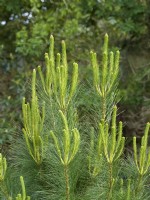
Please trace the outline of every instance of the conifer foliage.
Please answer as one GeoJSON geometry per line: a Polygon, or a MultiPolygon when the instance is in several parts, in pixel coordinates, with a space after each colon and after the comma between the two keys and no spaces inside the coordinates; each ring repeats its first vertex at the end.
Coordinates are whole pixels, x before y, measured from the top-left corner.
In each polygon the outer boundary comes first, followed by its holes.
{"type": "Polygon", "coordinates": [[[141,146],[138,148],[136,136],[133,139],[133,156],[124,156],[125,142],[125,138],[123,135],[123,123],[117,121],[117,89],[119,78],[119,59],[120,55],[119,51],[114,52],[109,52],[107,33],[104,38],[104,45],[102,51],[102,62],[98,63],[96,53],[91,52],[91,62],[93,74],[93,85],[94,91],[98,96],[99,108],[99,126],[95,125],[86,131],[90,138],[85,136],[81,130],[87,129],[80,121],[78,115],[78,86],[79,82],[78,75],[78,64],[74,63],[71,71],[67,61],[66,46],[64,41],[62,41],[62,53],[54,54],[54,37],[50,36],[50,46],[49,53],[45,53],[45,69],[40,66],[33,70],[31,88],[32,88],[31,101],[26,103],[25,97],[22,103],[23,125],[22,133],[12,145],[11,152],[11,158],[7,159],[0,153],[0,198],[6,200],[44,200],[97,200],[101,199],[112,200],[131,200],[150,199],[150,193],[148,188],[150,185],[148,178],[150,170],[150,153],[148,145],[148,141],[150,124],[147,123],[145,131],[141,141],[141,146]],[[18,187],[18,181],[20,177],[21,187],[18,187]],[[70,70],[72,73],[70,77],[70,70]]]}

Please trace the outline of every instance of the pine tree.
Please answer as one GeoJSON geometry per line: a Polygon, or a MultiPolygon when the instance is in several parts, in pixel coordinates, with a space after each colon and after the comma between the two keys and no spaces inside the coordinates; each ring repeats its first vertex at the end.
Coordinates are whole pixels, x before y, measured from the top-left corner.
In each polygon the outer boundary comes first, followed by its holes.
{"type": "Polygon", "coordinates": [[[148,188],[149,184],[148,180],[150,165],[150,153],[148,145],[148,137],[150,125],[148,122],[144,134],[141,140],[141,145],[139,149],[137,145],[136,137],[133,138],[133,155],[125,157],[124,153],[125,145],[125,138],[123,135],[123,122],[117,122],[117,87],[119,83],[119,59],[120,55],[119,51],[109,53],[108,42],[108,35],[106,34],[104,38],[104,44],[102,52],[102,62],[98,63],[96,53],[91,52],[91,60],[93,75],[93,80],[94,92],[97,96],[97,101],[100,108],[98,118],[98,126],[86,127],[82,124],[78,113],[79,113],[77,93],[79,92],[78,64],[73,62],[72,75],[69,77],[69,65],[67,61],[66,46],[64,41],[62,41],[62,53],[54,54],[54,37],[50,35],[50,44],[49,53],[45,53],[45,70],[40,66],[33,70],[31,86],[31,100],[27,101],[24,97],[22,103],[23,127],[21,135],[12,145],[11,152],[11,156],[8,160],[0,153],[0,195],[1,199],[10,200],[44,200],[97,200],[101,199],[112,200],[148,200],[150,195],[148,188]],[[20,177],[21,187],[18,187],[18,181],[20,177]],[[84,128],[88,137],[85,137],[84,128]]]}

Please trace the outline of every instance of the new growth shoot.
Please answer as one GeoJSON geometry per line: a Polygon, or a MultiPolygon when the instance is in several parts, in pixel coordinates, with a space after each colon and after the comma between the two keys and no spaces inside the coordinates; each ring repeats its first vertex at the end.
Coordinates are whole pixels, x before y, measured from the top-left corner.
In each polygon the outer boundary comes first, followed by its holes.
{"type": "Polygon", "coordinates": [[[6,159],[0,152],[0,192],[3,194],[6,199],[7,200],[12,200],[11,196],[10,196],[8,188],[5,180],[6,180],[7,163],[6,159]]]}
{"type": "Polygon", "coordinates": [[[114,106],[112,117],[111,132],[111,134],[109,134],[109,127],[108,123],[101,122],[99,126],[100,126],[100,132],[102,139],[103,143],[103,147],[105,158],[106,156],[107,161],[111,166],[113,162],[114,162],[120,157],[122,153],[124,148],[125,139],[126,138],[122,136],[122,122],[119,122],[118,131],[117,130],[116,120],[117,108],[118,107],[114,106]]]}
{"type": "Polygon", "coordinates": [[[41,164],[42,160],[43,148],[43,141],[41,135],[43,129],[45,114],[45,103],[43,102],[42,110],[40,111],[38,102],[38,98],[36,92],[36,71],[34,68],[33,72],[32,81],[32,96],[31,103],[25,103],[25,98],[23,98],[22,106],[23,116],[23,122],[24,126],[23,131],[27,147],[30,154],[34,160],[38,165],[41,164]]]}
{"type": "Polygon", "coordinates": [[[26,196],[26,191],[23,177],[21,176],[20,175],[20,179],[22,190],[22,194],[18,194],[16,198],[16,200],[30,200],[30,197],[28,196],[26,196]]]}
{"type": "Polygon", "coordinates": [[[101,64],[99,65],[97,61],[97,54],[91,51],[91,61],[93,72],[93,83],[96,90],[100,98],[101,113],[102,113],[101,119],[106,120],[107,120],[107,116],[109,111],[108,109],[112,110],[111,109],[111,105],[113,105],[115,100],[115,90],[118,83],[119,64],[120,52],[118,51],[117,50],[115,54],[111,51],[109,54],[108,47],[108,36],[109,35],[105,34],[104,41],[104,43],[102,55],[103,55],[101,64]]]}
{"type": "Polygon", "coordinates": [[[150,123],[147,123],[145,130],[144,135],[142,138],[141,142],[141,146],[139,152],[140,153],[138,153],[136,141],[136,137],[133,137],[133,142],[134,158],[135,162],[139,175],[138,179],[138,183],[135,191],[135,195],[137,195],[137,194],[141,188],[141,183],[143,176],[147,173],[150,166],[150,150],[148,148],[148,135],[150,127],[150,123]]]}
{"type": "Polygon", "coordinates": [[[57,53],[56,58],[55,60],[54,51],[54,38],[51,34],[50,41],[50,45],[49,54],[47,53],[45,54],[46,68],[46,74],[44,75],[40,66],[39,65],[38,70],[43,88],[46,94],[51,98],[55,98],[58,104],[60,110],[65,113],[73,97],[77,86],[78,78],[78,65],[77,63],[73,63],[73,71],[72,76],[71,83],[69,83],[68,78],[68,67],[66,51],[66,45],[64,41],[62,41],[62,54],[58,53],[57,53]]]}
{"type": "Polygon", "coordinates": [[[4,180],[7,168],[7,165],[6,158],[2,156],[1,152],[0,154],[0,182],[4,180]]]}
{"type": "Polygon", "coordinates": [[[102,138],[103,147],[104,155],[108,163],[109,169],[109,174],[110,176],[109,181],[109,185],[108,200],[112,198],[112,190],[115,179],[113,177],[113,165],[116,160],[120,157],[123,152],[124,148],[125,141],[125,137],[122,136],[122,122],[119,122],[118,130],[117,127],[116,123],[117,107],[115,106],[114,105],[111,123],[111,128],[109,128],[109,124],[106,122],[105,124],[104,120],[100,123],[99,128],[100,126],[100,134],[102,138]],[[110,134],[109,132],[110,130],[110,134]]]}
{"type": "Polygon", "coordinates": [[[80,136],[79,131],[75,128],[70,131],[68,125],[67,119],[61,110],[59,111],[62,118],[64,124],[63,137],[63,149],[61,149],[61,145],[60,145],[58,140],[55,134],[54,134],[52,130],[50,133],[54,141],[57,152],[61,162],[64,166],[69,165],[72,160],[73,160],[75,156],[78,151],[80,142],[80,136]]]}

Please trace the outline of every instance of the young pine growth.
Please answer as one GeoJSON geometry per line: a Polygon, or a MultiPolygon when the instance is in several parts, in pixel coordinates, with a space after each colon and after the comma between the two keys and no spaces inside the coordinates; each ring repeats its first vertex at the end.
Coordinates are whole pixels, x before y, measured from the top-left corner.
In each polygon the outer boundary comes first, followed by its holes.
{"type": "Polygon", "coordinates": [[[108,36],[109,35],[105,34],[104,41],[102,62],[100,66],[99,67],[97,60],[97,54],[91,51],[91,60],[93,71],[93,79],[94,79],[93,83],[95,88],[97,92],[100,97],[101,101],[100,100],[101,104],[102,119],[106,120],[107,118],[108,113],[114,103],[116,95],[116,94],[115,90],[118,83],[119,64],[120,52],[118,51],[116,51],[115,56],[113,52],[108,53],[108,36]]]}
{"type": "Polygon", "coordinates": [[[30,200],[30,197],[28,196],[26,196],[26,191],[23,177],[21,176],[20,175],[20,179],[22,190],[22,194],[18,194],[16,198],[16,200],[30,200]]]}
{"type": "Polygon", "coordinates": [[[127,190],[127,195],[126,200],[131,200],[131,179],[128,179],[127,190]]]}
{"type": "Polygon", "coordinates": [[[143,138],[142,136],[140,151],[138,156],[138,153],[137,152],[136,137],[133,138],[133,144],[134,154],[134,158],[136,165],[138,171],[141,176],[142,176],[147,173],[148,170],[150,166],[150,150],[148,150],[148,136],[150,125],[150,123],[147,123],[144,134],[143,138]]]}
{"type": "Polygon", "coordinates": [[[111,164],[117,160],[121,155],[123,151],[124,147],[125,139],[126,138],[122,136],[122,122],[119,122],[118,132],[117,130],[116,121],[117,108],[118,107],[114,106],[112,117],[111,132],[111,134],[109,134],[109,125],[103,121],[101,122],[99,126],[100,128],[100,133],[102,138],[103,144],[103,146],[104,154],[108,163],[111,164]]]}
{"type": "Polygon", "coordinates": [[[92,128],[91,133],[91,135],[90,146],[88,159],[89,163],[89,171],[92,176],[95,177],[100,173],[102,160],[103,158],[103,154],[102,137],[100,133],[96,142],[94,138],[94,128],[92,128]]]}
{"type": "Polygon", "coordinates": [[[109,171],[109,180],[108,195],[107,199],[110,200],[112,197],[112,193],[113,187],[115,180],[113,177],[113,165],[116,160],[118,160],[123,152],[125,141],[125,137],[122,136],[122,122],[119,122],[118,132],[117,130],[116,121],[117,108],[118,107],[114,106],[113,110],[111,126],[110,131],[111,129],[111,134],[109,134],[109,124],[103,120],[102,121],[99,126],[100,128],[100,132],[102,140],[103,146],[104,155],[108,163],[109,171]]]}
{"type": "MultiPolygon", "coordinates": [[[[69,83],[68,74],[68,67],[65,42],[62,40],[62,54],[57,54],[56,59],[54,55],[54,39],[52,35],[50,38],[50,46],[49,53],[45,54],[46,66],[46,73],[42,72],[41,66],[37,68],[40,78],[40,84],[42,84],[43,92],[37,90],[41,88],[36,86],[36,70],[33,70],[32,83],[32,94],[31,103],[26,103],[25,97],[22,102],[23,120],[23,131],[26,144],[26,148],[17,148],[23,145],[24,140],[18,140],[19,144],[15,143],[14,159],[12,159],[12,169],[16,170],[13,174],[12,178],[20,176],[20,168],[23,175],[27,174],[26,187],[30,195],[33,199],[60,200],[97,200],[101,199],[110,200],[114,199],[119,200],[143,199],[150,194],[146,186],[143,193],[139,191],[143,176],[148,172],[150,164],[150,152],[148,149],[148,135],[150,123],[147,124],[141,144],[140,152],[138,153],[136,141],[136,136],[133,140],[134,158],[139,175],[138,182],[134,181],[133,171],[129,168],[125,159],[122,166],[120,158],[123,152],[125,141],[122,132],[122,121],[117,127],[116,118],[117,112],[116,101],[116,90],[119,68],[119,50],[115,54],[112,52],[108,53],[108,35],[106,34],[104,40],[102,63],[98,66],[96,53],[91,52],[91,58],[93,70],[94,82],[94,86],[99,97],[100,102],[99,123],[99,132],[95,134],[97,128],[96,124],[91,132],[91,140],[89,141],[85,136],[84,131],[80,131],[84,140],[85,146],[82,146],[82,152],[78,150],[81,142],[80,134],[77,128],[69,128],[74,127],[76,111],[72,102],[77,87],[78,77],[78,66],[75,62],[73,65],[73,74],[69,83]],[[51,141],[45,141],[42,136],[44,129],[50,132],[51,141]],[[90,145],[88,159],[89,163],[87,163],[87,156],[86,145],[90,145]],[[46,154],[42,155],[45,148],[47,148],[46,154]],[[46,103],[41,103],[43,99],[46,99],[46,103]],[[29,152],[31,157],[25,156],[29,152]],[[146,190],[147,194],[143,194],[146,190]],[[35,166],[35,163],[40,166],[35,166]],[[62,129],[62,123],[64,128],[62,129]]],[[[6,178],[6,171],[7,167],[6,160],[0,153],[0,198],[8,200],[12,200],[11,194],[16,197],[16,200],[30,200],[30,197],[26,195],[26,191],[23,177],[20,177],[22,192],[16,196],[17,186],[14,186],[14,194],[9,190],[8,179],[6,178]]]]}
{"type": "Polygon", "coordinates": [[[59,106],[59,109],[63,111],[64,112],[66,112],[68,106],[75,92],[77,86],[78,76],[78,65],[77,63],[73,63],[73,72],[71,82],[71,86],[69,86],[68,79],[68,67],[66,51],[66,46],[64,41],[62,41],[62,56],[58,53],[56,57],[56,61],[55,62],[54,51],[54,38],[52,35],[50,38],[50,45],[49,56],[47,53],[45,54],[46,68],[46,72],[45,77],[42,71],[40,66],[39,65],[38,70],[42,84],[44,90],[46,94],[50,97],[55,98],[59,106]]]}
{"type": "Polygon", "coordinates": [[[4,180],[7,168],[7,165],[6,158],[2,156],[1,152],[0,154],[0,182],[4,180]]]}
{"type": "Polygon", "coordinates": [[[150,166],[150,150],[148,148],[148,135],[150,127],[150,123],[147,123],[144,134],[143,138],[142,136],[140,151],[139,149],[139,153],[138,153],[136,141],[136,137],[133,137],[133,142],[134,158],[135,162],[139,175],[136,189],[135,190],[135,195],[137,195],[141,188],[141,183],[144,175],[147,173],[150,166]]]}
{"type": "Polygon", "coordinates": [[[94,140],[94,129],[92,129],[91,139],[90,144],[89,163],[89,168],[90,174],[94,177],[101,173],[103,160],[105,158],[108,164],[108,169],[109,167],[108,173],[108,177],[107,198],[105,199],[109,200],[112,199],[113,188],[116,178],[113,174],[113,168],[114,164],[120,157],[123,152],[124,149],[125,139],[122,134],[122,122],[119,122],[119,124],[118,129],[116,122],[117,108],[118,107],[114,106],[112,115],[111,120],[111,125],[110,125],[106,122],[103,119],[99,125],[99,133],[97,137],[97,140],[94,140]]]}
{"type": "Polygon", "coordinates": [[[44,102],[42,108],[42,112],[40,112],[37,95],[36,94],[36,72],[34,68],[33,72],[32,83],[32,97],[31,104],[29,103],[25,103],[25,98],[23,98],[22,106],[23,116],[23,122],[24,126],[23,131],[27,147],[30,154],[36,163],[39,164],[42,162],[43,145],[43,141],[41,135],[41,134],[43,127],[45,115],[45,107],[44,102]]]}
{"type": "Polygon", "coordinates": [[[126,184],[127,184],[126,186],[123,179],[121,179],[120,182],[120,195],[118,195],[122,197],[120,198],[127,200],[131,200],[131,191],[132,193],[131,186],[131,179],[128,179],[126,184]]]}
{"type": "Polygon", "coordinates": [[[0,195],[2,195],[2,197],[3,197],[7,200],[12,200],[12,198],[9,193],[10,193],[9,191],[5,180],[7,168],[7,162],[5,156],[4,158],[0,152],[0,195]]]}
{"type": "Polygon", "coordinates": [[[62,165],[63,165],[64,171],[64,175],[66,187],[65,198],[67,200],[71,200],[71,194],[69,194],[73,191],[70,188],[70,180],[69,169],[69,165],[72,161],[76,155],[78,151],[80,143],[80,136],[79,131],[75,128],[70,131],[68,125],[67,119],[65,115],[64,115],[62,111],[59,111],[63,121],[64,125],[63,136],[63,140],[60,139],[60,142],[59,139],[51,130],[50,134],[54,141],[54,143],[58,156],[62,165]]]}
{"type": "Polygon", "coordinates": [[[69,130],[67,119],[63,113],[62,111],[59,111],[61,115],[64,124],[63,137],[63,149],[61,149],[61,143],[60,145],[58,139],[52,130],[50,133],[54,141],[57,152],[61,162],[64,166],[69,165],[70,163],[73,159],[78,151],[80,142],[80,136],[79,132],[76,128],[72,129],[72,131],[69,130]]]}

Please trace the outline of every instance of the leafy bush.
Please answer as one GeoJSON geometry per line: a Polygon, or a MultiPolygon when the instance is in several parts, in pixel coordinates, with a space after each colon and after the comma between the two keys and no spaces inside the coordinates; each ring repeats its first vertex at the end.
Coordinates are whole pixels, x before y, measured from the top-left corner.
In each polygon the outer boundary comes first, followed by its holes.
{"type": "Polygon", "coordinates": [[[22,102],[23,124],[22,135],[18,136],[13,143],[11,149],[7,167],[6,158],[0,154],[0,180],[1,198],[9,200],[15,198],[18,200],[40,199],[53,200],[79,200],[118,199],[132,200],[149,199],[150,195],[149,190],[149,181],[148,181],[150,161],[150,152],[148,148],[148,136],[150,124],[147,123],[140,147],[137,147],[136,137],[133,138],[133,155],[124,156],[125,140],[123,133],[123,122],[117,122],[117,113],[118,91],[119,59],[120,55],[119,51],[113,52],[109,52],[108,45],[108,35],[106,34],[104,40],[104,44],[102,52],[102,62],[98,63],[96,53],[91,52],[91,66],[93,73],[93,86],[87,89],[92,91],[88,93],[83,86],[79,87],[78,72],[78,64],[74,63],[71,71],[68,66],[65,41],[62,41],[62,53],[54,54],[54,39],[52,35],[50,38],[50,50],[45,55],[46,68],[42,70],[41,66],[33,70],[32,83],[31,101],[29,103],[24,97],[22,102]],[[18,182],[20,176],[22,192],[18,188],[18,182]],[[89,95],[83,95],[84,90],[89,95]],[[84,106],[83,112],[79,111],[84,106]]]}

